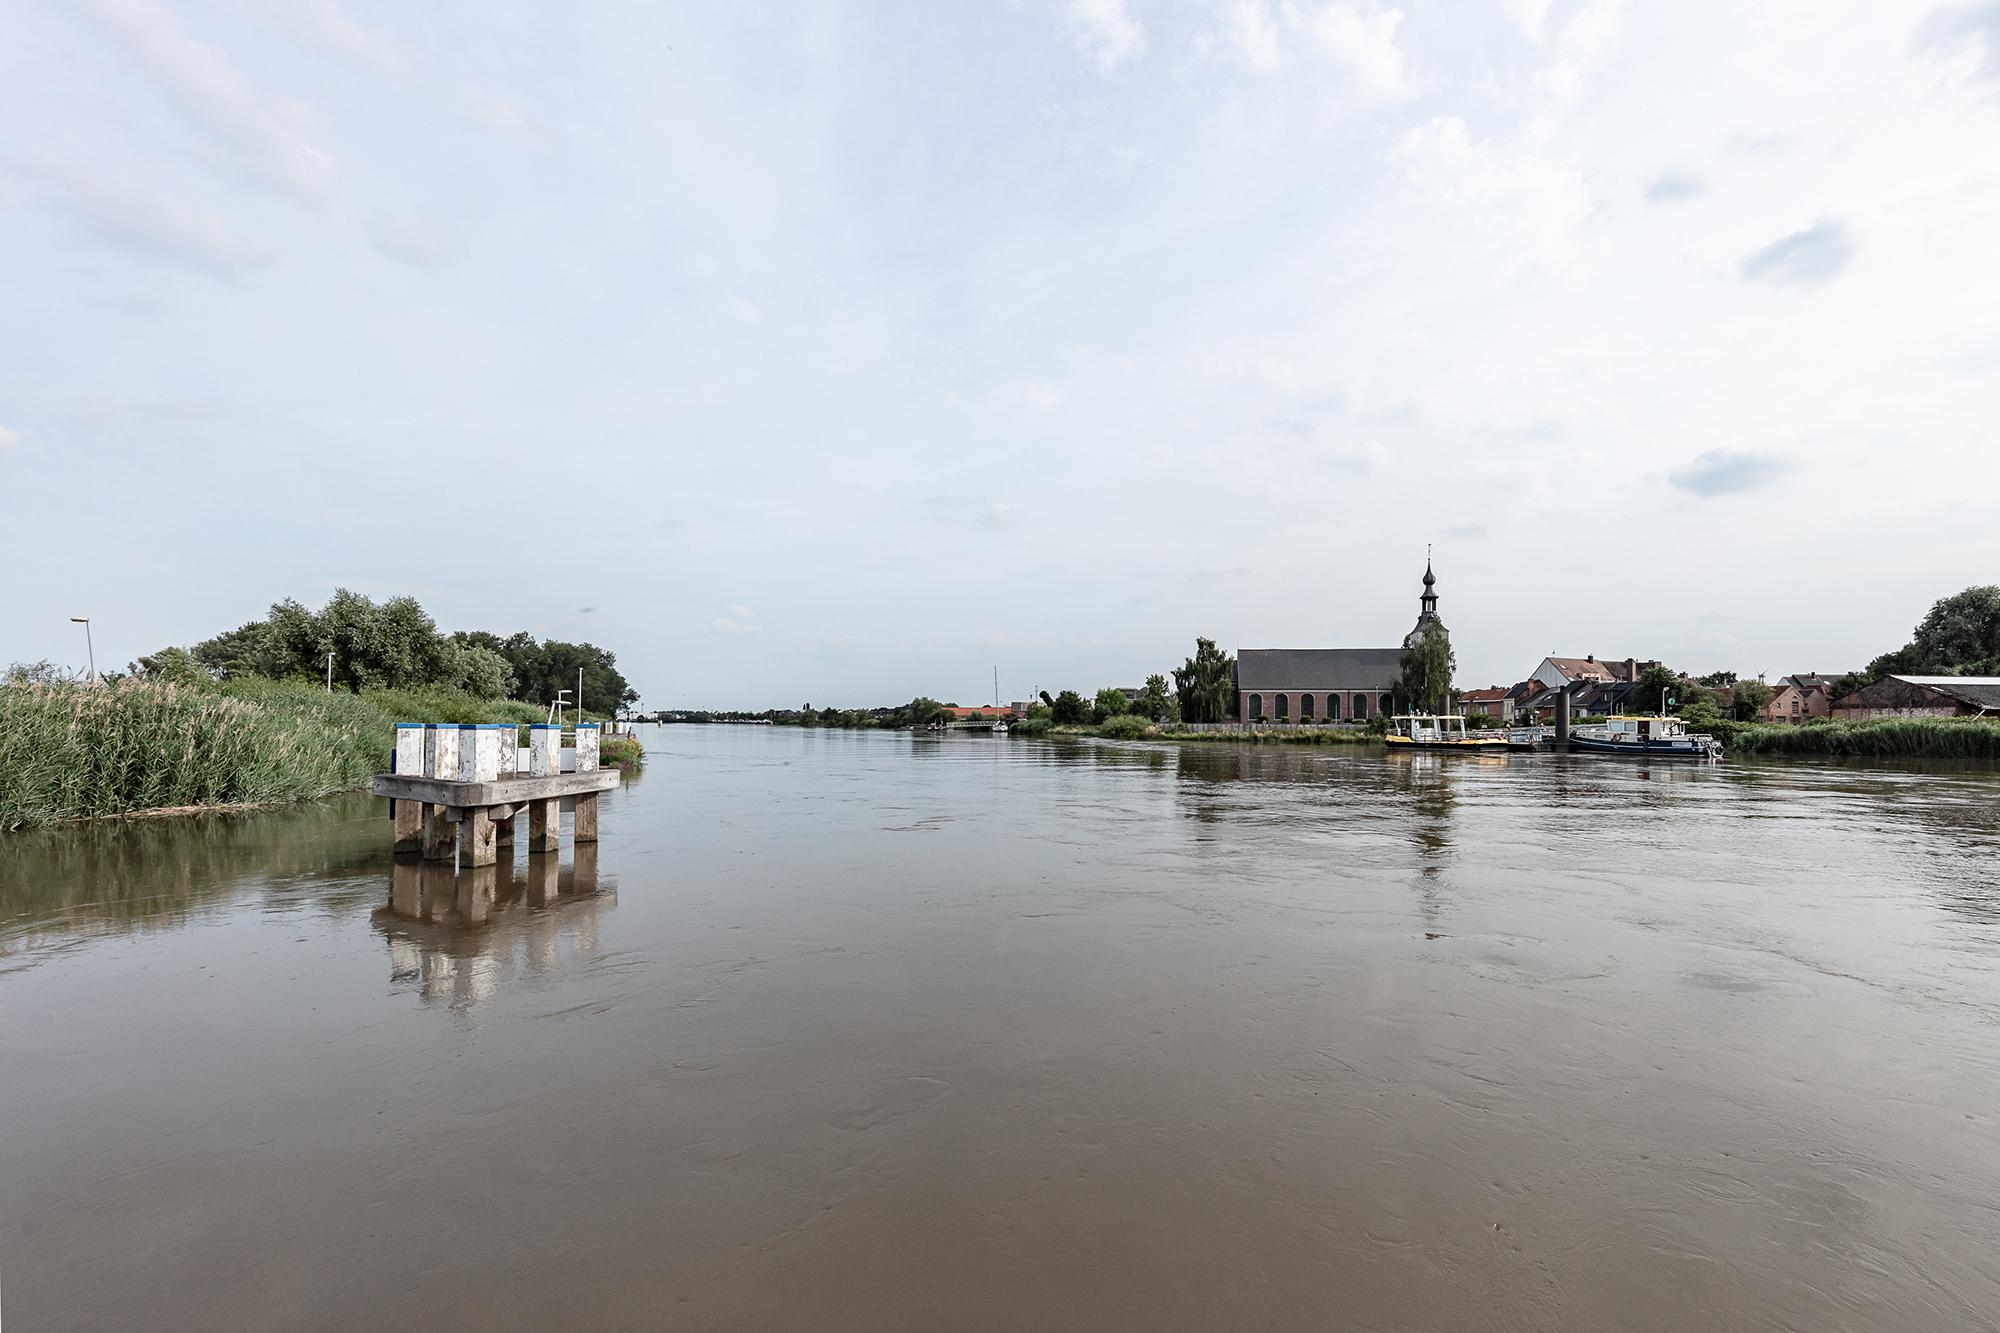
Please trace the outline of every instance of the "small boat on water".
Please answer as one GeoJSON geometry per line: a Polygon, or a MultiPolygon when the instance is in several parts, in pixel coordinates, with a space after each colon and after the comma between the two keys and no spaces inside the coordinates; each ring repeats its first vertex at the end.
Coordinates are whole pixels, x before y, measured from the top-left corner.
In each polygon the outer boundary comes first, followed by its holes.
{"type": "Polygon", "coordinates": [[[1420,749],[1470,753],[1499,752],[1509,748],[1505,735],[1468,732],[1464,715],[1394,715],[1384,741],[1391,751],[1420,749]]]}
{"type": "Polygon", "coordinates": [[[1722,744],[1710,735],[1688,732],[1681,718],[1655,714],[1651,716],[1612,716],[1602,724],[1573,728],[1569,740],[1570,751],[1578,753],[1713,759],[1721,756],[1722,744]]]}
{"type": "Polygon", "coordinates": [[[1003,719],[995,722],[991,729],[993,735],[1008,735],[1010,730],[1006,721],[1003,719]]]}

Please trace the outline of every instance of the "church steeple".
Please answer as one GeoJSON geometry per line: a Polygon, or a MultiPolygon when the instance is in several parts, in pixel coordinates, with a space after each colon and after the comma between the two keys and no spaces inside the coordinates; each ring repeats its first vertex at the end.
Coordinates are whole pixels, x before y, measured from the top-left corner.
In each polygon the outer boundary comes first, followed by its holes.
{"type": "Polygon", "coordinates": [[[1420,614],[1416,624],[1403,643],[1405,648],[1412,647],[1434,628],[1447,633],[1437,612],[1436,581],[1428,546],[1426,568],[1423,578],[1423,591],[1420,598],[1420,614]]]}

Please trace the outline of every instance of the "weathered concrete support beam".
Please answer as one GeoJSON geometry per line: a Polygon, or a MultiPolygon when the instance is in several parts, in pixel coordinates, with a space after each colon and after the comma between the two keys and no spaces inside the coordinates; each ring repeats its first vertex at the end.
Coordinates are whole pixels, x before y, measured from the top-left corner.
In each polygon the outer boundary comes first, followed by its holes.
{"type": "Polygon", "coordinates": [[[493,782],[500,776],[503,733],[512,729],[506,724],[463,724],[459,730],[459,772],[455,775],[460,782],[493,782]]]}
{"type": "Polygon", "coordinates": [[[555,853],[559,847],[560,819],[560,798],[537,799],[530,803],[530,834],[529,849],[531,853],[555,853]]]}
{"type": "Polygon", "coordinates": [[[577,843],[573,848],[571,894],[582,895],[596,892],[599,886],[598,865],[598,848],[595,842],[577,843]]]}
{"type": "MultiPolygon", "coordinates": [[[[393,852],[408,855],[419,854],[422,849],[422,828],[425,811],[422,803],[392,800],[391,807],[394,830],[393,852]]],[[[424,775],[425,725],[420,723],[396,723],[392,772],[424,775]]]]}
{"type": "Polygon", "coordinates": [[[421,855],[425,861],[449,861],[453,858],[457,831],[447,814],[447,808],[440,806],[424,806],[425,813],[422,823],[421,855]]]}
{"type": "Polygon", "coordinates": [[[560,774],[561,730],[554,723],[531,724],[529,748],[530,754],[530,772],[532,776],[546,777],[560,774]]]}
{"type": "Polygon", "coordinates": [[[458,824],[458,847],[461,866],[493,866],[497,860],[495,827],[487,809],[475,807],[466,810],[458,824]]]}
{"type": "Polygon", "coordinates": [[[575,796],[572,829],[574,846],[595,843],[598,839],[598,793],[587,793],[575,796]]]}

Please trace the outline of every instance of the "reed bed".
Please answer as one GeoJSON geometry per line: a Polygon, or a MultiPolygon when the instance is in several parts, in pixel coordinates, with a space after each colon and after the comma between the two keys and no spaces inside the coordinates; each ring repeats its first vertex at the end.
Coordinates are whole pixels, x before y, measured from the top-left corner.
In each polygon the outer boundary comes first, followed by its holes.
{"type": "Polygon", "coordinates": [[[1727,743],[1730,753],[1873,758],[1919,758],[2000,760],[2000,719],[1885,718],[1868,720],[1761,726],[1744,729],[1727,743]]]}
{"type": "Polygon", "coordinates": [[[150,810],[260,804],[301,800],[365,786],[372,774],[386,767],[397,720],[455,722],[540,721],[544,710],[518,701],[490,701],[446,690],[327,692],[302,682],[249,679],[218,686],[124,682],[103,686],[72,685],[0,687],[0,830],[150,810]]]}

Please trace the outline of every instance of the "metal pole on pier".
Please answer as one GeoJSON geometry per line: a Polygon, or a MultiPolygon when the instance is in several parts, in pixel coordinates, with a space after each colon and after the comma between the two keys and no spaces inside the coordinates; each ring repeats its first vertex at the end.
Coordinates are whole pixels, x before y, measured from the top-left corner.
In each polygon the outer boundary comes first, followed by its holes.
{"type": "Polygon", "coordinates": [[[1560,752],[1567,752],[1569,748],[1572,704],[1570,691],[1565,687],[1559,690],[1556,717],[1556,749],[1560,752]]]}

